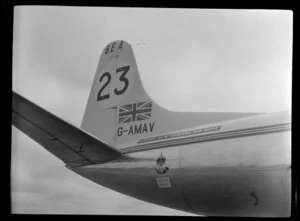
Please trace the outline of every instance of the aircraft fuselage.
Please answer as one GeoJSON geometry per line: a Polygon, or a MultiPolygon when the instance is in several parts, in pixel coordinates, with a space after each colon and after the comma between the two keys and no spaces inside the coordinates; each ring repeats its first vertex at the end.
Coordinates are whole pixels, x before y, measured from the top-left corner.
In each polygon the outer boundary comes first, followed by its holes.
{"type": "Polygon", "coordinates": [[[286,216],[290,214],[291,179],[291,161],[290,157],[291,147],[290,123],[285,112],[281,112],[274,114],[266,114],[233,121],[217,123],[203,128],[220,127],[220,130],[211,134],[194,134],[182,136],[178,135],[174,138],[162,138],[155,142],[123,148],[123,156],[116,160],[108,163],[73,168],[74,171],[99,184],[114,190],[142,200],[172,208],[203,215],[266,216],[286,216]]]}

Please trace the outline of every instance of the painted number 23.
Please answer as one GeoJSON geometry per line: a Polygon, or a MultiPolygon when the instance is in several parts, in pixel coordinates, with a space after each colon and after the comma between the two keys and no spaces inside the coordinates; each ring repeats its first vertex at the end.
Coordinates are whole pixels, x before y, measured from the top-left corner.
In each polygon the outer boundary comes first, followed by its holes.
{"type": "MultiPolygon", "coordinates": [[[[116,95],[120,95],[124,93],[127,89],[129,85],[129,81],[126,77],[126,75],[128,72],[130,68],[129,64],[128,66],[121,67],[117,69],[116,70],[116,74],[120,73],[121,71],[121,74],[119,78],[120,81],[124,83],[124,84],[123,88],[119,90],[120,89],[115,88],[114,90],[114,94],[116,95]]],[[[106,72],[104,73],[103,73],[99,80],[100,82],[105,81],[105,82],[101,88],[100,89],[97,95],[97,101],[99,101],[107,99],[110,97],[110,94],[101,94],[103,91],[109,84],[112,78],[110,72],[106,72]]]]}

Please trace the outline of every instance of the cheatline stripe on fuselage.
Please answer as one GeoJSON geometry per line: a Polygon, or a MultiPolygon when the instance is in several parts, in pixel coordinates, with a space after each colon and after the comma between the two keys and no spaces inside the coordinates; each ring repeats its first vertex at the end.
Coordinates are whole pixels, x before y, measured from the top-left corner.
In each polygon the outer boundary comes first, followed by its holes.
{"type": "Polygon", "coordinates": [[[193,143],[197,143],[217,140],[237,138],[240,137],[259,135],[286,131],[291,129],[291,123],[284,123],[286,124],[268,125],[269,126],[256,127],[245,129],[234,130],[203,135],[196,136],[177,139],[160,141],[158,142],[153,142],[145,144],[139,145],[134,146],[121,149],[119,150],[123,153],[128,153],[141,151],[166,147],[191,144],[193,143]]]}

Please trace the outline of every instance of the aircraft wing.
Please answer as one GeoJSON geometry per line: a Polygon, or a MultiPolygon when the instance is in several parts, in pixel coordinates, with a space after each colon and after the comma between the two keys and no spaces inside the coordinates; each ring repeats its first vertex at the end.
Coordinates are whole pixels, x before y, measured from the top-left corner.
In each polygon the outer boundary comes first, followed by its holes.
{"type": "Polygon", "coordinates": [[[12,124],[17,128],[26,134],[46,149],[64,162],[69,166],[74,167],[87,164],[104,163],[115,159],[121,156],[120,152],[112,147],[111,147],[84,131],[66,122],[38,106],[16,93],[12,91],[12,124]]]}

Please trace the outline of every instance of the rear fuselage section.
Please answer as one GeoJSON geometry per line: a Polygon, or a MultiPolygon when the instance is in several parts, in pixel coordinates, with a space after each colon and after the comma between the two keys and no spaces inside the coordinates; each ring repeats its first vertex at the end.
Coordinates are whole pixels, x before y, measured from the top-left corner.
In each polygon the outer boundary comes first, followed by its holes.
{"type": "Polygon", "coordinates": [[[138,141],[133,145],[122,148],[123,156],[112,162],[75,168],[72,170],[101,185],[133,197],[156,204],[185,211],[204,215],[223,216],[289,216],[291,199],[291,153],[290,112],[280,112],[272,114],[264,114],[237,120],[216,123],[199,127],[161,135],[138,141]]]}

